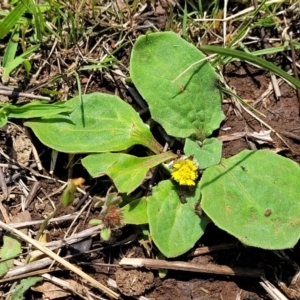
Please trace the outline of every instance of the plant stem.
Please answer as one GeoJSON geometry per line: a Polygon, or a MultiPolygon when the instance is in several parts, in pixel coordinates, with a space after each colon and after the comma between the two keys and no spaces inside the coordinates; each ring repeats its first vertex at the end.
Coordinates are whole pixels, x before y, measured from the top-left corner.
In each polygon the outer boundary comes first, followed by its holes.
{"type": "Polygon", "coordinates": [[[38,231],[36,236],[36,240],[40,240],[39,239],[43,233],[43,232],[47,226],[50,220],[55,217],[62,207],[62,203],[59,203],[51,214],[48,215],[48,216],[43,222],[40,227],[39,231],[38,231]]]}

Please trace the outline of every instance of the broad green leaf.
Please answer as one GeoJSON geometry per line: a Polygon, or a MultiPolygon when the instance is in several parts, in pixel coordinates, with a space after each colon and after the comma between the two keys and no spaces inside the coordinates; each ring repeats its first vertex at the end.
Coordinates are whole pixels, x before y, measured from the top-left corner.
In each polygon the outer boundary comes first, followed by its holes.
{"type": "Polygon", "coordinates": [[[4,18],[4,19],[0,24],[0,39],[1,39],[6,35],[7,35],[11,28],[19,21],[20,17],[24,14],[26,10],[26,6],[21,2],[4,18]]]}
{"type": "Polygon", "coordinates": [[[6,233],[3,238],[3,245],[1,251],[1,260],[4,260],[0,262],[0,277],[4,275],[9,269],[13,267],[14,263],[14,258],[11,258],[21,253],[22,251],[21,246],[21,242],[18,238],[18,237],[10,233],[6,233]]]}
{"type": "Polygon", "coordinates": [[[64,103],[73,109],[72,113],[68,116],[63,114],[43,118],[26,122],[25,125],[31,128],[40,140],[46,145],[58,151],[70,153],[84,153],[95,152],[122,151],[136,144],[140,144],[150,148],[153,152],[157,153],[161,150],[161,146],[156,142],[147,125],[144,124],[137,113],[132,107],[117,97],[112,95],[97,93],[86,95],[82,95],[82,104],[78,96],[64,103]]]}
{"type": "Polygon", "coordinates": [[[157,155],[145,157],[137,157],[122,153],[114,153],[92,154],[82,159],[83,166],[87,169],[91,176],[96,177],[107,175],[112,179],[117,188],[119,193],[129,193],[136,189],[141,184],[145,178],[149,169],[165,161],[176,158],[178,156],[170,152],[166,152],[157,155]]]}
{"type": "Polygon", "coordinates": [[[135,200],[126,205],[121,209],[122,213],[122,221],[126,224],[130,224],[139,225],[148,223],[147,212],[147,199],[148,198],[144,197],[143,198],[135,200]]]}
{"type": "Polygon", "coordinates": [[[267,249],[281,249],[292,248],[297,242],[300,236],[300,207],[299,203],[300,187],[299,183],[300,173],[300,168],[295,162],[266,150],[254,151],[245,150],[229,159],[222,159],[220,164],[204,171],[203,176],[200,182],[202,196],[201,205],[203,210],[217,226],[231,234],[247,245],[267,249]]]}
{"type": "Polygon", "coordinates": [[[34,101],[27,104],[19,106],[10,104],[0,104],[0,106],[4,107],[8,112],[10,118],[24,118],[24,119],[41,117],[59,114],[60,113],[68,113],[72,112],[73,108],[69,106],[66,105],[66,102],[58,102],[51,104],[47,104],[47,102],[43,101],[34,101]]]}
{"type": "Polygon", "coordinates": [[[185,140],[184,153],[189,156],[191,156],[190,155],[194,157],[198,163],[200,169],[205,169],[212,166],[217,164],[220,162],[222,153],[222,142],[215,138],[210,138],[206,139],[202,142],[198,141],[195,141],[189,138],[185,140]]]}
{"type": "Polygon", "coordinates": [[[25,279],[22,279],[20,283],[16,286],[11,296],[11,299],[14,300],[20,300],[24,299],[24,293],[31,287],[37,283],[43,281],[43,277],[39,276],[35,276],[33,277],[29,277],[25,279]]]}
{"type": "Polygon", "coordinates": [[[191,44],[182,39],[174,33],[170,32],[164,32],[162,33],[154,33],[141,36],[134,45],[131,56],[130,69],[130,73],[133,81],[138,90],[148,103],[153,118],[162,125],[169,135],[183,138],[195,135],[197,139],[203,140],[211,134],[220,124],[224,117],[221,108],[221,93],[217,87],[218,77],[211,66],[207,61],[204,54],[191,44]]]}
{"type": "Polygon", "coordinates": [[[197,241],[202,235],[209,220],[204,216],[200,216],[196,215],[195,210],[192,206],[186,203],[184,204],[180,201],[176,187],[170,180],[159,182],[159,185],[153,188],[153,192],[152,196],[148,197],[147,204],[148,223],[149,222],[151,236],[155,244],[162,253],[167,257],[176,257],[186,252],[194,246],[197,241]]]}

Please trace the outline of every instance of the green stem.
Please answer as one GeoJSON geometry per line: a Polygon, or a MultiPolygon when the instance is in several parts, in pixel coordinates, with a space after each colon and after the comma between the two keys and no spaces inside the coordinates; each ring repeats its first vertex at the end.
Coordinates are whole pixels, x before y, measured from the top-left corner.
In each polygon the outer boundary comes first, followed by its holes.
{"type": "Polygon", "coordinates": [[[53,218],[55,217],[62,207],[62,203],[59,203],[56,207],[54,211],[50,214],[48,216],[43,222],[40,227],[39,231],[38,231],[36,236],[36,240],[40,240],[39,239],[43,233],[43,232],[48,225],[49,221],[53,218]]]}
{"type": "Polygon", "coordinates": [[[149,140],[149,146],[148,144],[149,149],[155,153],[156,154],[162,153],[163,151],[163,147],[157,140],[153,138],[150,142],[149,140]]]}
{"type": "MultiPolygon", "coordinates": [[[[54,210],[43,222],[40,227],[39,232],[38,230],[36,237],[36,239],[38,242],[43,233],[45,229],[48,225],[49,221],[56,216],[60,209],[61,209],[62,205],[63,204],[59,203],[54,210]]],[[[29,263],[31,259],[31,256],[29,255],[28,254],[25,260],[25,264],[29,263]]]]}

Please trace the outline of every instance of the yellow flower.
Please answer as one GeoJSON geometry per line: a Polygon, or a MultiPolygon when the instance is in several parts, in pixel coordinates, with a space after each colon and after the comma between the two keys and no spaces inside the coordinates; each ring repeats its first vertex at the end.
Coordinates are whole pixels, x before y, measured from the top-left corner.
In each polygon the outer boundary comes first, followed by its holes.
{"type": "Polygon", "coordinates": [[[186,185],[193,186],[195,185],[195,181],[197,177],[197,170],[198,168],[196,164],[193,160],[193,159],[188,158],[186,159],[181,159],[177,161],[173,164],[173,168],[174,170],[171,174],[173,179],[177,181],[181,185],[186,185]]]}

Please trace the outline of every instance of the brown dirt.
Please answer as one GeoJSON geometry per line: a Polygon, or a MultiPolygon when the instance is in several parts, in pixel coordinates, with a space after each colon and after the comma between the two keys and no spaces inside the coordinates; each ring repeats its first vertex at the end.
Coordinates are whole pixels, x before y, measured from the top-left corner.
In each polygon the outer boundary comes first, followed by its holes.
{"type": "MultiPolygon", "coordinates": [[[[283,83],[280,88],[282,96],[277,101],[273,94],[257,104],[256,108],[262,113],[267,117],[260,118],[273,128],[275,132],[280,134],[284,139],[286,143],[283,143],[276,134],[272,133],[272,139],[274,139],[274,148],[283,152],[287,157],[299,162],[300,147],[299,143],[300,137],[299,132],[300,128],[299,107],[299,102],[295,90],[290,87],[287,83],[283,83]],[[289,137],[287,133],[294,133],[294,138],[289,137]]],[[[243,98],[248,100],[253,103],[257,99],[266,91],[270,81],[270,75],[258,70],[252,68],[243,64],[238,64],[233,67],[231,65],[229,70],[224,71],[228,83],[232,88],[236,90],[237,94],[243,98]]],[[[237,116],[231,105],[224,105],[224,111],[226,111],[226,119],[221,129],[220,135],[222,135],[222,128],[230,127],[231,128],[226,134],[241,132],[257,132],[266,129],[259,121],[243,111],[242,116],[237,116]]],[[[240,140],[224,143],[223,153],[224,157],[228,157],[250,147],[245,139],[240,140]]]]}

